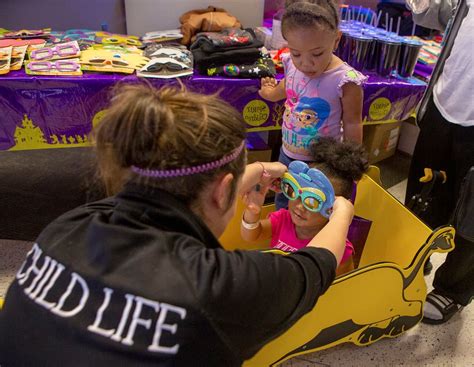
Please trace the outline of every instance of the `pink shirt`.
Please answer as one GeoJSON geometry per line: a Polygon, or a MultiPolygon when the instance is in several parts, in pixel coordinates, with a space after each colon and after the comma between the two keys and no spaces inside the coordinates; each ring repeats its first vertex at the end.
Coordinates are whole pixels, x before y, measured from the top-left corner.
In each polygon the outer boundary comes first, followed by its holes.
{"type": "Polygon", "coordinates": [[[286,155],[293,159],[306,161],[311,160],[310,149],[311,143],[316,140],[318,136],[329,136],[341,141],[343,136],[342,125],[342,108],[341,99],[343,95],[342,87],[348,83],[354,83],[361,86],[367,78],[349,65],[345,63],[333,69],[326,71],[320,76],[316,78],[309,78],[296,69],[289,54],[282,56],[285,73],[285,84],[286,92],[285,111],[282,124],[283,150],[286,155]]]}
{"type": "MultiPolygon", "coordinates": [[[[270,214],[269,217],[272,227],[271,248],[278,249],[287,252],[294,252],[307,246],[311,239],[301,239],[297,238],[295,227],[291,219],[290,212],[286,209],[281,209],[270,214]]],[[[342,263],[349,259],[354,252],[354,249],[352,243],[346,239],[346,244],[345,249],[341,263],[342,263]]]]}

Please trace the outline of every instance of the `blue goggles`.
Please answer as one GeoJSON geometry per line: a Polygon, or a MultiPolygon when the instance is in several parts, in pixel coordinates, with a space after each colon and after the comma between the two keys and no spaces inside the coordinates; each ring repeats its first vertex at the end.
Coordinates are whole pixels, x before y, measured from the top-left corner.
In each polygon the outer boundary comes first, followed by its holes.
{"type": "Polygon", "coordinates": [[[314,168],[310,168],[306,163],[299,161],[292,161],[289,166],[289,172],[284,174],[281,181],[281,192],[290,200],[294,200],[301,198],[302,204],[306,209],[312,212],[320,212],[324,217],[328,218],[335,199],[335,195],[333,187],[328,178],[319,170],[314,168]]]}

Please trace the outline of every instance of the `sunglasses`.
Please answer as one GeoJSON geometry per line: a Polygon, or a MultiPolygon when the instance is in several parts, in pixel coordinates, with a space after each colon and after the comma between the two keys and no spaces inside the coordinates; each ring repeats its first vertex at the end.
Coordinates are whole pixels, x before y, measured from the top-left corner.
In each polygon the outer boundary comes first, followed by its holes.
{"type": "Polygon", "coordinates": [[[109,38],[104,38],[102,41],[102,43],[107,44],[111,44],[115,45],[116,44],[124,44],[124,43],[131,46],[141,46],[142,43],[139,41],[134,39],[128,38],[122,37],[124,38],[114,37],[107,37],[109,38]]]}
{"type": "Polygon", "coordinates": [[[188,68],[176,63],[168,62],[163,63],[159,63],[157,62],[147,67],[145,71],[150,72],[159,72],[163,70],[166,70],[171,72],[175,72],[184,70],[188,69],[188,68]]]}
{"type": "Polygon", "coordinates": [[[64,60],[59,60],[54,62],[45,61],[33,62],[28,63],[27,67],[32,71],[42,72],[46,72],[52,70],[56,70],[62,72],[74,72],[80,70],[80,64],[76,62],[72,61],[64,60]]]}
{"type": "Polygon", "coordinates": [[[70,43],[58,44],[57,46],[49,48],[42,48],[31,51],[30,59],[38,61],[43,60],[47,60],[53,58],[54,54],[60,57],[68,57],[78,55],[80,50],[76,42],[72,42],[70,43]]]}
{"type": "Polygon", "coordinates": [[[289,173],[285,173],[281,181],[281,190],[285,197],[293,201],[301,197],[302,204],[306,209],[312,212],[320,212],[322,207],[323,203],[325,203],[327,198],[323,191],[313,187],[306,187],[302,188],[296,179],[289,173]]]}
{"type": "Polygon", "coordinates": [[[26,37],[39,36],[43,36],[48,33],[43,30],[27,30],[23,29],[18,31],[11,32],[4,34],[5,39],[6,38],[17,38],[26,37]]]}
{"type": "Polygon", "coordinates": [[[102,58],[95,58],[87,61],[86,63],[91,64],[98,66],[104,66],[111,65],[121,67],[130,67],[129,63],[125,61],[121,60],[110,60],[102,58]]]}

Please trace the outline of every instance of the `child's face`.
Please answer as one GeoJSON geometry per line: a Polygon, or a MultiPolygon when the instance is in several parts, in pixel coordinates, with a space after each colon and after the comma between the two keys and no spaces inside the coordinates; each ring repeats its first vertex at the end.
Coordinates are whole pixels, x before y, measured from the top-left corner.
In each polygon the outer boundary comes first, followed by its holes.
{"type": "Polygon", "coordinates": [[[288,207],[289,212],[293,223],[296,227],[305,228],[312,228],[319,229],[327,223],[328,219],[323,216],[318,212],[313,212],[308,210],[303,206],[300,198],[294,200],[289,200],[288,207]]]}
{"type": "Polygon", "coordinates": [[[324,72],[331,62],[333,56],[333,52],[337,46],[340,38],[339,32],[330,31],[324,28],[290,28],[284,33],[289,47],[292,60],[296,68],[310,78],[318,77],[324,72]]]}

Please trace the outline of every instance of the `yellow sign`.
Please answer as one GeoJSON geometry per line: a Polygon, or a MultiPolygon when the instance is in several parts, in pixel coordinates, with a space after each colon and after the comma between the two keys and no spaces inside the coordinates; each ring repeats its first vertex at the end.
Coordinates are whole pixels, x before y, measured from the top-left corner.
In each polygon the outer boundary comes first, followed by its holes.
{"type": "Polygon", "coordinates": [[[369,115],[371,120],[380,120],[386,117],[389,113],[391,109],[391,104],[390,100],[384,97],[382,97],[374,100],[371,104],[369,108],[369,115]]]}
{"type": "Polygon", "coordinates": [[[244,107],[243,112],[243,116],[244,120],[247,124],[252,126],[257,127],[265,123],[268,119],[270,114],[270,110],[268,106],[264,101],[260,100],[252,100],[244,107]]]}

